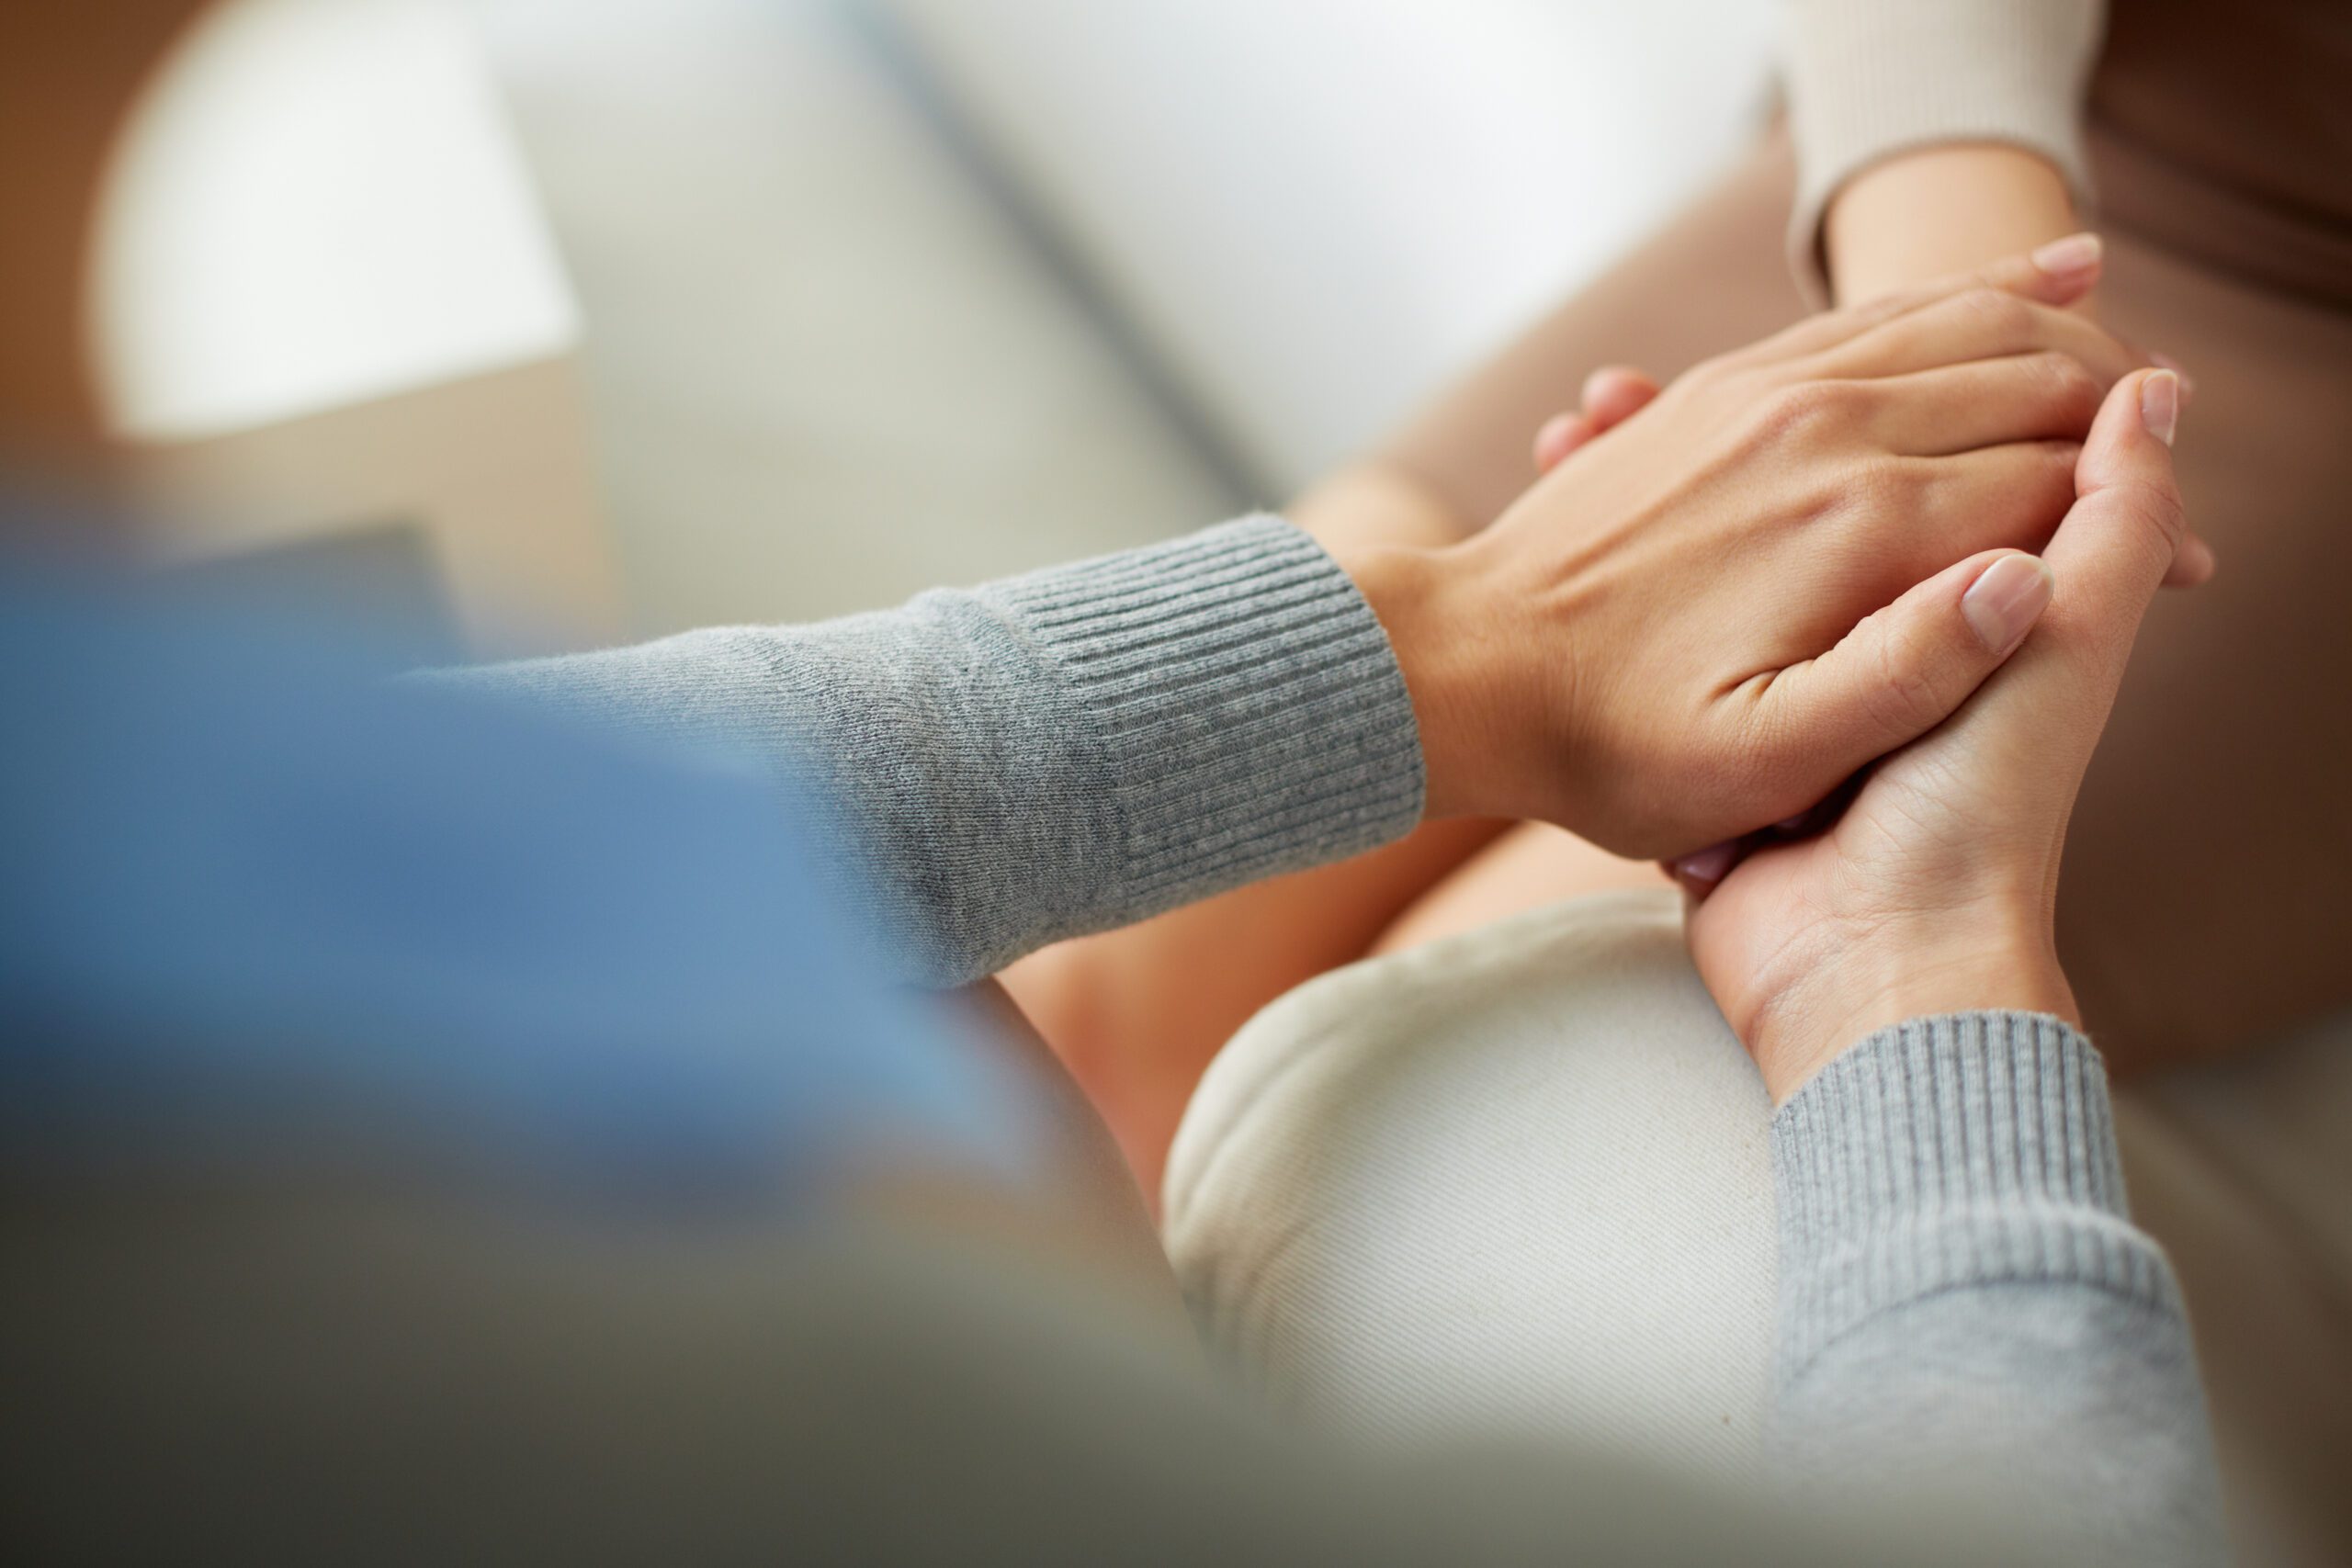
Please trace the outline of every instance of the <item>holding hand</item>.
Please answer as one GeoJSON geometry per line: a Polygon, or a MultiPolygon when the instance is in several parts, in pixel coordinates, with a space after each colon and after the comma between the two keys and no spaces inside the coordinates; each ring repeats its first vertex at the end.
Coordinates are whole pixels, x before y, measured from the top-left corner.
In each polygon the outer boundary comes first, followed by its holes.
{"type": "Polygon", "coordinates": [[[2162,370],[2126,377],[2108,398],[2077,467],[2078,497],[2041,562],[2004,556],[2054,579],[2055,593],[2029,643],[1948,722],[1875,768],[1837,823],[1818,838],[1758,847],[1724,874],[1725,854],[1682,875],[1700,902],[1690,918],[1690,947],[1702,977],[1758,1062],[1776,1104],[1784,1101],[1828,1061],[1877,1030],[1909,1018],[1982,1009],[2031,1010],[2076,1021],[2072,996],[2056,959],[2052,923],[2063,842],[2074,799],[2118,689],[2141,617],[2186,534],[2168,450],[2178,410],[2178,377],[2162,370]]]}
{"type": "Polygon", "coordinates": [[[1490,529],[1442,552],[1374,548],[1342,558],[1389,629],[1421,721],[1431,813],[1530,817],[1559,823],[1623,855],[1680,854],[1808,809],[1863,765],[1939,725],[2014,648],[2040,609],[2040,574],[1999,564],[2007,549],[2039,547],[2073,499],[2075,457],[2104,389],[2144,362],[2063,306],[2096,283],[2099,252],[2087,238],[1909,295],[1810,320],[1760,344],[1699,367],[1539,483],[1490,529]]]}

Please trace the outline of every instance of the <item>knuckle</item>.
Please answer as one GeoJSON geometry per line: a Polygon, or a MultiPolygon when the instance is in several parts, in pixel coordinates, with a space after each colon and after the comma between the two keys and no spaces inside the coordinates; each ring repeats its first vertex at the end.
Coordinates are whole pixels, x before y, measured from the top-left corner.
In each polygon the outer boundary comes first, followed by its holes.
{"type": "Polygon", "coordinates": [[[1761,802],[1778,799],[1821,770],[1830,749],[1822,746],[1813,732],[1822,728],[1817,715],[1802,705],[1792,710],[1787,702],[1765,699],[1755,702],[1727,728],[1721,776],[1729,795],[1748,813],[1761,802]]]}
{"type": "Polygon", "coordinates": [[[1935,296],[1932,290],[1922,288],[1885,293],[1858,304],[1844,307],[1836,313],[1849,332],[1856,333],[1883,324],[1933,302],[1935,296]]]}
{"type": "Polygon", "coordinates": [[[1732,351],[1713,355],[1699,361],[1685,371],[1680,378],[1687,381],[1708,383],[1720,382],[1735,373],[1742,363],[1739,351],[1732,351]]]}
{"type": "Polygon", "coordinates": [[[1832,485],[1834,508],[1849,523],[1868,529],[1917,513],[1927,503],[1932,480],[1928,464],[1888,454],[1875,453],[1840,465],[1832,485]]]}
{"type": "Polygon", "coordinates": [[[1674,378],[1659,396],[1677,394],[1719,412],[1729,423],[1736,420],[1739,411],[1755,407],[1769,397],[1773,383],[1769,367],[1750,359],[1750,351],[1743,350],[1721,355],[1700,362],[1674,378]]]}
{"type": "Polygon", "coordinates": [[[1863,624],[1871,632],[1874,653],[1869,700],[1879,727],[1886,733],[1907,736],[1927,729],[1944,716],[1943,690],[1933,641],[1917,624],[1881,610],[1863,624]]]}
{"type": "Polygon", "coordinates": [[[2031,306],[2017,296],[1992,287],[1978,287],[1968,289],[1956,298],[1955,306],[1968,320],[1987,334],[2006,339],[2017,337],[2030,331],[2034,319],[2031,306]]]}
{"type": "Polygon", "coordinates": [[[2076,478],[2084,447],[2080,440],[2048,440],[2038,445],[2047,466],[2046,479],[2059,493],[2064,505],[2070,507],[2076,496],[2076,478]]]}
{"type": "Polygon", "coordinates": [[[2168,552],[2177,547],[2186,530],[2185,508],[2177,488],[2142,476],[2118,482],[2108,490],[2111,506],[2126,525],[2144,532],[2168,552]]]}
{"type": "Polygon", "coordinates": [[[2104,398],[2104,387],[2089,367],[2075,355],[2051,350],[2033,355],[2033,370],[2042,380],[2051,407],[2071,427],[2087,431],[2104,398]]]}
{"type": "Polygon", "coordinates": [[[1833,429],[1852,420],[1857,411],[1857,400],[1848,383],[1807,378],[1781,387],[1763,399],[1759,406],[1759,427],[1766,439],[1773,441],[1802,441],[1818,438],[1833,429]]]}

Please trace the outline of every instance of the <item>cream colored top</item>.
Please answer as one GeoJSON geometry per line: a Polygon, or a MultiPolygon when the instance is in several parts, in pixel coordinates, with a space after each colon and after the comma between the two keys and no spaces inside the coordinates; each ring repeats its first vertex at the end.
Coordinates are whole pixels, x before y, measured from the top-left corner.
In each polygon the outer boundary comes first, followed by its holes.
{"type": "Polygon", "coordinates": [[[1930,144],[1974,141],[2016,145],[2050,160],[2086,210],[2092,189],[2080,127],[2086,89],[2105,27],[2105,0],[1784,0],[1784,72],[1801,178],[1789,231],[1790,256],[1801,281],[1816,300],[1827,298],[1817,242],[1829,199],[1852,175],[1892,154],[1930,144]]]}

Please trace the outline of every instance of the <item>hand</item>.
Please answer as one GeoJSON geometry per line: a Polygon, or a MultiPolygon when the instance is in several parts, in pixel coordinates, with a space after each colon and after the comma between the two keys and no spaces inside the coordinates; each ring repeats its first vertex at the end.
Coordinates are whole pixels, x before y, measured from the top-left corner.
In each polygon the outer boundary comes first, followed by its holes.
{"type": "Polygon", "coordinates": [[[2001,556],[2055,589],[2028,642],[1946,724],[1879,764],[1832,826],[1817,837],[1751,846],[1744,860],[1728,852],[1679,874],[1696,898],[1688,934],[1700,974],[1758,1063],[1776,1103],[1784,1101],[1833,1058],[1878,1030],[1908,1018],[1981,1009],[2023,1009],[2075,1020],[2073,998],[2055,955],[2052,923],[2064,837],[2076,792],[2115,696],[2140,619],[2186,532],[2168,449],[2178,409],[2178,377],[2162,370],[2126,377],[2108,397],[2076,468],[2079,495],[2038,566],[2025,556],[2001,556]]]}
{"type": "Polygon", "coordinates": [[[1691,371],[1610,434],[1561,463],[1490,529],[1444,551],[1368,548],[1341,556],[1390,631],[1421,722],[1431,812],[1542,818],[1626,855],[1678,854],[1809,808],[1862,765],[1940,723],[2015,645],[1996,580],[1962,608],[1998,547],[2038,547],[2071,501],[2076,448],[2105,388],[2143,362],[2093,325],[2058,309],[2096,282],[2099,251],[2088,237],[1957,280],[1820,318],[1691,371]]]}
{"type": "MultiPolygon", "coordinates": [[[[1838,190],[1825,217],[1822,249],[1839,303],[1858,303],[1924,280],[1941,277],[2077,230],[2074,201],[2057,170],[2035,152],[1999,144],[1930,144],[1884,159],[1856,175],[1838,190]]],[[[2167,574],[2166,586],[2194,587],[2210,579],[2217,564],[2210,547],[2192,532],[2167,574]]],[[[2195,382],[2177,363],[2160,352],[2143,351],[2147,362],[2180,372],[2183,406],[2194,400],[2195,382]]],[[[2069,308],[2090,315],[2096,296],[2087,293],[2069,308]]]]}
{"type": "MultiPolygon", "coordinates": [[[[1658,396],[1660,389],[1649,375],[1633,367],[1610,366],[1592,372],[1582,386],[1580,409],[1554,415],[1540,427],[1533,440],[1533,458],[1537,475],[1547,474],[1577,451],[1640,411],[1658,396]]],[[[2197,587],[2211,580],[2219,563],[2209,543],[2192,530],[2185,536],[2164,581],[2166,587],[2197,587]]],[[[2184,408],[2193,400],[2193,380],[2165,355],[2152,353],[2147,356],[2159,367],[2175,370],[2180,377],[2180,398],[2184,408]]]]}

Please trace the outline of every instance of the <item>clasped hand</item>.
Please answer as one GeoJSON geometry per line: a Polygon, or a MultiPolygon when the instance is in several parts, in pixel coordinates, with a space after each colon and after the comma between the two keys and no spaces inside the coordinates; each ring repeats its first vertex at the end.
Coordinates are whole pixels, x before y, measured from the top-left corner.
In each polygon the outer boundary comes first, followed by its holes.
{"type": "Polygon", "coordinates": [[[1374,547],[1341,556],[1391,635],[1421,725],[1430,813],[1549,820],[1627,857],[1675,857],[1805,812],[1866,764],[1939,726],[2015,648],[2049,600],[2048,574],[2010,556],[2041,548],[2073,502],[2080,446],[2109,388],[2148,362],[2064,307],[2097,282],[2098,247],[2078,242],[1915,292],[1809,319],[1771,339],[1696,367],[1608,435],[1553,469],[1490,527],[1444,550],[1374,547]]]}
{"type": "Polygon", "coordinates": [[[2149,599],[2162,581],[2194,584],[2212,571],[2211,551],[2187,530],[2169,458],[2181,383],[2063,307],[2096,282],[2098,247],[2081,236],[1968,278],[1807,321],[1763,344],[1701,366],[1661,392],[1625,376],[1589,388],[1587,412],[1538,435],[1545,477],[1488,531],[1446,551],[1374,550],[1345,560],[1391,633],[1422,728],[1431,811],[1547,818],[1623,854],[1668,858],[1692,899],[1689,938],[1701,975],[1756,1060],[1777,1103],[1869,1032],[1912,1017],[2008,1007],[2078,1020],[2051,932],[2066,823],[2149,599]]]}

